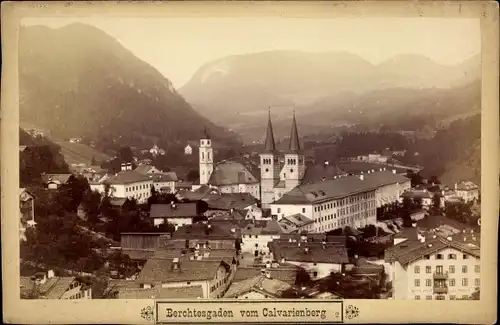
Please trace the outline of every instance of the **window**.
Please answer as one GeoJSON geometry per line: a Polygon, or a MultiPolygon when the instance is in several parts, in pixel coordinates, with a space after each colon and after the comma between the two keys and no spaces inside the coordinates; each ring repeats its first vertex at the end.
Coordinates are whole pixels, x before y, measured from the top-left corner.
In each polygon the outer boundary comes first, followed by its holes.
{"type": "Polygon", "coordinates": [[[436,300],[445,300],[445,296],[441,295],[438,295],[436,298],[436,300]]]}
{"type": "Polygon", "coordinates": [[[302,213],[306,213],[306,209],[304,208],[302,208],[302,213]]]}
{"type": "Polygon", "coordinates": [[[415,287],[419,287],[420,285],[420,279],[415,279],[414,281],[414,285],[415,287]]]}
{"type": "Polygon", "coordinates": [[[189,285],[192,283],[189,281],[186,283],[189,285]]]}
{"type": "Polygon", "coordinates": [[[432,269],[431,270],[431,266],[426,266],[426,273],[431,273],[432,269]]]}
{"type": "Polygon", "coordinates": [[[277,211],[277,213],[281,213],[281,208],[278,208],[277,211]]]}
{"type": "Polygon", "coordinates": [[[424,255],[424,259],[429,260],[430,259],[430,255],[424,255]]]}
{"type": "Polygon", "coordinates": [[[430,279],[426,279],[426,286],[429,287],[432,285],[432,280],[430,279]]]}
{"type": "Polygon", "coordinates": [[[451,273],[455,273],[455,266],[454,265],[450,265],[449,268],[449,272],[451,273]]]}
{"type": "Polygon", "coordinates": [[[258,246],[257,242],[255,245],[256,249],[258,246]]]}
{"type": "Polygon", "coordinates": [[[456,298],[456,296],[454,295],[450,295],[449,298],[451,300],[455,300],[456,298]]]}
{"type": "Polygon", "coordinates": [[[426,295],[426,300],[432,300],[432,296],[428,295],[427,297],[426,295]]]}
{"type": "Polygon", "coordinates": [[[451,259],[456,260],[457,259],[456,254],[449,254],[448,257],[448,259],[451,259]]]}
{"type": "Polygon", "coordinates": [[[462,286],[467,286],[468,284],[468,278],[463,278],[462,281],[462,286]]]}
{"type": "Polygon", "coordinates": [[[468,255],[467,254],[463,254],[463,259],[468,259],[468,255]]]}
{"type": "Polygon", "coordinates": [[[436,259],[440,260],[443,259],[443,255],[441,254],[436,254],[436,259]]]}
{"type": "Polygon", "coordinates": [[[474,283],[475,286],[479,287],[480,285],[480,279],[479,278],[475,278],[474,283]]]}
{"type": "Polygon", "coordinates": [[[468,300],[469,297],[466,295],[462,295],[462,299],[464,300],[468,300]]]}
{"type": "Polygon", "coordinates": [[[441,264],[440,266],[436,266],[436,272],[437,274],[441,274],[445,273],[443,271],[443,267],[441,264]]]}
{"type": "Polygon", "coordinates": [[[416,295],[414,299],[415,300],[420,300],[420,296],[418,295],[416,295]]]}
{"type": "Polygon", "coordinates": [[[480,273],[480,265],[475,265],[475,271],[476,273],[480,273]]]}
{"type": "Polygon", "coordinates": [[[317,277],[318,273],[317,271],[314,271],[313,274],[314,277],[317,277]]]}
{"type": "Polygon", "coordinates": [[[467,273],[467,267],[468,266],[464,265],[462,267],[462,273],[467,273]]]}

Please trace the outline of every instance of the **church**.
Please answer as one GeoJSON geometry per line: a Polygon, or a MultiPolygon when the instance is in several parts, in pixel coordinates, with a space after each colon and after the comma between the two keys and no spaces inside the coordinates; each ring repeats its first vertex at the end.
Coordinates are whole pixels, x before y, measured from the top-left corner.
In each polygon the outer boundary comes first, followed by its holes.
{"type": "Polygon", "coordinates": [[[271,203],[278,200],[297,186],[309,183],[316,183],[326,179],[332,179],[344,173],[335,166],[306,166],[305,158],[300,145],[295,113],[293,115],[288,148],[285,152],[279,152],[276,147],[270,112],[269,117],[263,151],[260,155],[260,181],[242,164],[231,160],[214,163],[212,143],[210,137],[206,131],[200,142],[199,151],[199,172],[200,178],[199,186],[206,185],[219,189],[223,193],[249,193],[261,202],[263,208],[269,208],[271,203]]]}
{"type": "Polygon", "coordinates": [[[296,121],[294,112],[292,123],[290,136],[288,150],[283,153],[278,152],[276,148],[270,113],[269,116],[264,149],[260,156],[261,192],[261,202],[263,208],[267,208],[269,204],[279,199],[286,193],[301,184],[306,172],[305,158],[301,151],[296,121]]]}

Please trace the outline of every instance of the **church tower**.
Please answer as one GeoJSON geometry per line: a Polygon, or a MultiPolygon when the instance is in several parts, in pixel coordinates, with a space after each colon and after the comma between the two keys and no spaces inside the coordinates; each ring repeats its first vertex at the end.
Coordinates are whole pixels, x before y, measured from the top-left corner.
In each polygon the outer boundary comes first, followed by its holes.
{"type": "Polygon", "coordinates": [[[207,184],[213,171],[213,155],[212,142],[205,127],[203,138],[200,139],[199,156],[199,169],[200,185],[204,185],[207,184]]]}
{"type": "Polygon", "coordinates": [[[294,110],[290,138],[289,148],[284,156],[285,160],[285,164],[282,175],[285,182],[286,191],[288,191],[299,185],[300,185],[305,173],[305,160],[304,156],[301,151],[297,127],[295,115],[295,111],[294,110]]]}
{"type": "Polygon", "coordinates": [[[260,155],[261,188],[261,202],[263,207],[267,208],[269,204],[274,201],[274,185],[279,182],[280,178],[279,176],[280,172],[280,168],[279,157],[276,149],[273,131],[270,113],[270,110],[269,115],[264,151],[260,155]]]}

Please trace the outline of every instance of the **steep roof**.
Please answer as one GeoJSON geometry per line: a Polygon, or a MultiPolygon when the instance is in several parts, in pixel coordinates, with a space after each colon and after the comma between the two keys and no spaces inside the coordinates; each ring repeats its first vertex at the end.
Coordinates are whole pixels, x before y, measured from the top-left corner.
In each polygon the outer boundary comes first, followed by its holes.
{"type": "Polygon", "coordinates": [[[435,238],[431,237],[426,239],[424,243],[417,240],[407,240],[387,249],[385,255],[385,260],[388,262],[398,261],[402,265],[406,265],[422,258],[426,255],[434,254],[447,248],[452,248],[478,258],[480,257],[480,251],[466,246],[456,241],[450,241],[440,236],[435,236],[435,238]]]}
{"type": "Polygon", "coordinates": [[[343,175],[347,175],[348,174],[336,165],[325,165],[307,164],[303,179],[302,180],[302,184],[310,184],[333,179],[336,177],[343,175]]]}
{"type": "Polygon", "coordinates": [[[175,287],[165,288],[157,287],[149,289],[137,288],[121,288],[118,292],[118,299],[185,299],[198,299],[203,298],[203,293],[202,286],[198,285],[199,286],[195,286],[175,287]]]}
{"type": "Polygon", "coordinates": [[[287,221],[291,225],[296,227],[299,228],[312,223],[314,222],[313,220],[308,218],[302,214],[298,213],[292,215],[283,217],[279,222],[283,222],[287,221]]]}
{"type": "Polygon", "coordinates": [[[457,182],[456,188],[457,190],[464,191],[474,190],[478,189],[478,186],[472,182],[470,181],[462,181],[458,183],[457,182]]]}
{"type": "Polygon", "coordinates": [[[55,182],[56,183],[63,184],[67,183],[72,174],[43,174],[41,176],[43,183],[55,182]]]}
{"type": "Polygon", "coordinates": [[[300,149],[300,144],[297,127],[295,115],[295,110],[293,113],[292,127],[291,130],[289,146],[289,152],[292,153],[296,153],[300,152],[301,148],[300,149]]]}
{"type": "MultiPolygon", "coordinates": [[[[266,271],[270,272],[272,278],[285,282],[294,286],[299,268],[299,267],[290,264],[290,266],[280,266],[276,268],[265,268],[266,271]]],[[[238,282],[244,280],[252,278],[261,274],[262,267],[241,267],[241,266],[237,268],[234,278],[234,282],[238,282]]]]}
{"type": "Polygon", "coordinates": [[[224,297],[227,298],[233,298],[251,291],[256,291],[261,293],[272,297],[277,298],[281,297],[282,292],[286,291],[292,287],[291,285],[285,282],[275,279],[267,277],[263,275],[259,275],[239,282],[234,282],[229,288],[224,297]]]}
{"type": "Polygon", "coordinates": [[[248,170],[244,165],[238,162],[230,161],[226,161],[220,163],[216,165],[212,173],[208,182],[210,185],[217,186],[229,185],[238,184],[249,184],[258,183],[258,181],[248,170]]]}
{"type": "Polygon", "coordinates": [[[311,184],[301,185],[293,189],[278,200],[273,204],[305,204],[318,203],[367,191],[372,191],[380,187],[392,184],[405,182],[409,180],[404,176],[390,172],[382,171],[363,175],[363,180],[358,176],[347,176],[327,181],[311,184]]]}
{"type": "Polygon", "coordinates": [[[150,178],[155,182],[175,182],[178,180],[177,176],[175,172],[167,172],[165,173],[155,173],[150,175],[150,178]]]}
{"type": "Polygon", "coordinates": [[[230,240],[234,241],[236,235],[227,230],[221,227],[216,224],[208,223],[209,224],[201,223],[193,223],[195,224],[180,226],[172,235],[172,239],[196,239],[203,240],[214,239],[230,240]]]}
{"type": "Polygon", "coordinates": [[[133,170],[129,170],[125,171],[122,171],[106,179],[104,182],[112,185],[114,184],[118,185],[121,184],[128,184],[141,182],[152,181],[150,177],[148,175],[144,175],[137,172],[133,170]]]}
{"type": "Polygon", "coordinates": [[[174,218],[191,217],[198,216],[199,212],[197,203],[177,203],[173,204],[152,204],[150,208],[150,218],[174,218]]]}
{"type": "Polygon", "coordinates": [[[139,283],[171,282],[192,281],[201,281],[213,279],[218,269],[221,265],[228,269],[229,265],[221,260],[203,260],[199,261],[186,259],[179,259],[178,268],[174,269],[174,259],[164,259],[150,258],[146,263],[143,268],[137,279],[139,283]]]}
{"type": "Polygon", "coordinates": [[[263,153],[275,153],[276,151],[276,147],[274,137],[272,124],[271,120],[270,109],[269,111],[268,124],[266,134],[265,144],[263,153]]]}
{"type": "Polygon", "coordinates": [[[348,263],[348,259],[346,247],[337,243],[300,242],[294,243],[273,240],[271,243],[271,250],[276,259],[283,259],[290,261],[294,261],[308,263],[328,263],[337,264],[348,263]]]}

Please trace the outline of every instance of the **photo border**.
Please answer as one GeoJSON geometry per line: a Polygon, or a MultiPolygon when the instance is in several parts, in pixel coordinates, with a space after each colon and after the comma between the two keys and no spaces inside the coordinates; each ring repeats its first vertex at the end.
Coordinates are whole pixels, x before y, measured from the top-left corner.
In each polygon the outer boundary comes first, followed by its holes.
{"type": "MultiPolygon", "coordinates": [[[[413,1],[279,2],[260,1],[256,2],[103,2],[1,2],[2,53],[3,57],[1,93],[1,156],[2,220],[3,318],[6,323],[53,324],[132,324],[153,323],[156,319],[148,319],[149,308],[156,308],[156,302],[150,299],[140,300],[20,300],[19,231],[19,206],[18,202],[19,174],[19,155],[18,36],[20,20],[24,17],[58,17],[100,15],[118,17],[220,17],[251,16],[267,17],[275,16],[295,18],[304,17],[323,19],[337,17],[419,17],[476,18],[480,20],[481,28],[482,72],[481,173],[482,220],[481,253],[481,299],[477,301],[464,301],[342,300],[345,307],[355,311],[351,320],[344,317],[343,322],[425,323],[495,323],[497,318],[497,240],[499,208],[499,92],[499,42],[498,3],[494,1],[435,1],[417,2],[413,1]]],[[[240,302],[212,300],[212,308],[235,306],[240,302]]],[[[298,306],[287,300],[265,302],[285,306],[298,306]]],[[[259,321],[271,323],[268,318],[259,321]]],[[[249,301],[247,305],[258,304],[249,301]]],[[[317,300],[319,304],[327,300],[317,300]]]]}

